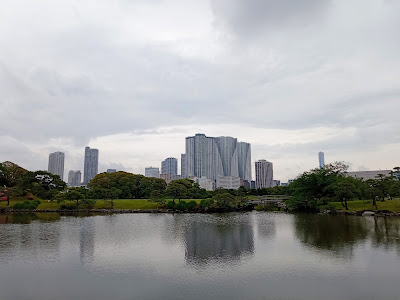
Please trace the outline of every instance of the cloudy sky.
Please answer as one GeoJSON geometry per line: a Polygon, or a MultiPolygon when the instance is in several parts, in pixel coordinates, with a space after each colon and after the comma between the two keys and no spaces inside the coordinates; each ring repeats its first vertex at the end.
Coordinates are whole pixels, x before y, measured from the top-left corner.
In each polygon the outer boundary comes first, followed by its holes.
{"type": "Polygon", "coordinates": [[[0,103],[2,112],[0,130],[0,161],[11,160],[30,170],[47,169],[49,152],[62,151],[66,153],[65,174],[71,169],[83,169],[84,147],[88,145],[100,150],[100,172],[110,167],[142,174],[146,166],[160,166],[160,161],[168,157],[178,157],[184,152],[185,136],[203,133],[209,136],[232,136],[252,144],[252,160],[266,159],[274,163],[275,178],[284,181],[318,165],[318,151],[324,151],[326,161],[345,161],[352,170],[387,169],[400,165],[400,1],[392,0],[111,0],[0,0],[0,103]]]}

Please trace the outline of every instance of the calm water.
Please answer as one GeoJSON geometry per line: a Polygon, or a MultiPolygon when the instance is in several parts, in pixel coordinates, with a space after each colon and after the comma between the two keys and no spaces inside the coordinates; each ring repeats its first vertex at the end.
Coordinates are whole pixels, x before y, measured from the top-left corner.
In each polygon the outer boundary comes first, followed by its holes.
{"type": "Polygon", "coordinates": [[[82,217],[53,214],[21,215],[0,215],[0,299],[232,299],[400,299],[400,219],[386,218],[307,215],[294,215],[279,213],[252,212],[220,215],[186,214],[132,214],[82,217]]]}

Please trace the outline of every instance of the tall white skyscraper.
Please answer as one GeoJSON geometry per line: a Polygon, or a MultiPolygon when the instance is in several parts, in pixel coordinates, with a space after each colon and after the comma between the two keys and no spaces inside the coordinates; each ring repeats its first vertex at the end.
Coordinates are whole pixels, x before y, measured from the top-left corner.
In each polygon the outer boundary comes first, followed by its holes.
{"type": "Polygon", "coordinates": [[[251,149],[250,144],[238,142],[236,138],[230,137],[207,137],[203,134],[196,134],[195,136],[186,138],[186,143],[185,168],[187,176],[201,177],[205,177],[209,179],[216,180],[220,176],[225,176],[240,177],[241,179],[251,181],[251,149]]]}
{"type": "Polygon", "coordinates": [[[160,178],[160,173],[159,168],[149,167],[147,168],[145,168],[145,177],[151,177],[160,178]]]}
{"type": "Polygon", "coordinates": [[[256,183],[256,188],[266,188],[273,187],[273,165],[272,163],[265,160],[260,160],[256,162],[255,163],[256,183]]]}
{"type": "Polygon", "coordinates": [[[161,174],[168,174],[177,175],[177,167],[178,163],[176,158],[173,158],[172,157],[165,159],[161,164],[161,174]]]}
{"type": "Polygon", "coordinates": [[[50,153],[49,155],[48,172],[52,174],[57,175],[63,180],[64,170],[64,166],[65,154],[62,152],[53,152],[55,153],[50,153]]]}
{"type": "Polygon", "coordinates": [[[70,170],[68,174],[68,186],[73,187],[77,187],[81,185],[81,171],[79,170],[70,170]]]}
{"type": "Polygon", "coordinates": [[[325,165],[324,152],[319,152],[318,157],[319,155],[319,166],[320,168],[324,168],[325,165]]]}
{"type": "Polygon", "coordinates": [[[98,173],[98,166],[99,150],[97,149],[91,149],[90,147],[86,147],[85,149],[84,168],[84,185],[87,185],[93,177],[94,178],[98,173]]]}

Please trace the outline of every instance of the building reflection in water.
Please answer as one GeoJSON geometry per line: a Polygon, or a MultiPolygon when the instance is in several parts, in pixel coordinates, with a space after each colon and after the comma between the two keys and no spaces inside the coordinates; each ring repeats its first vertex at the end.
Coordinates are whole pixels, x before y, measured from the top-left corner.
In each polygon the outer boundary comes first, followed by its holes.
{"type": "Polygon", "coordinates": [[[253,255],[254,251],[254,240],[252,223],[247,222],[225,222],[215,217],[205,223],[200,220],[196,220],[186,223],[185,238],[185,255],[186,261],[190,264],[206,264],[210,262],[221,261],[225,262],[228,261],[232,262],[239,261],[243,258],[253,255]]]}
{"type": "Polygon", "coordinates": [[[95,219],[92,217],[84,217],[79,219],[80,229],[80,236],[79,234],[80,240],[80,260],[82,264],[92,263],[93,262],[95,246],[95,219]]]}

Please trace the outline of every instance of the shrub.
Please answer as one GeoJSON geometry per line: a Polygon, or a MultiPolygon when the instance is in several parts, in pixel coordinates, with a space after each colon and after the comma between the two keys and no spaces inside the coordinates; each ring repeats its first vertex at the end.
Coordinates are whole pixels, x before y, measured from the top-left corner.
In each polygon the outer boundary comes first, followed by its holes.
{"type": "Polygon", "coordinates": [[[200,207],[204,209],[205,208],[207,208],[211,206],[214,202],[212,198],[206,198],[208,199],[204,199],[200,201],[200,207]]]}
{"type": "Polygon", "coordinates": [[[24,205],[23,203],[16,203],[13,207],[13,209],[23,209],[24,205]]]}
{"type": "Polygon", "coordinates": [[[189,210],[193,210],[197,205],[196,201],[192,200],[191,201],[187,203],[187,209],[189,210]]]}
{"type": "Polygon", "coordinates": [[[72,210],[76,208],[75,205],[70,204],[66,205],[62,204],[64,205],[61,205],[59,209],[62,210],[72,210]]]}
{"type": "Polygon", "coordinates": [[[173,209],[175,205],[173,201],[168,201],[166,205],[166,208],[169,209],[173,209]]]}
{"type": "Polygon", "coordinates": [[[187,208],[187,203],[185,201],[181,201],[176,205],[176,209],[181,210],[186,210],[187,208]]]}
{"type": "Polygon", "coordinates": [[[33,210],[37,208],[39,204],[37,201],[23,201],[25,202],[20,202],[15,204],[13,207],[13,209],[26,209],[33,210]]]}

